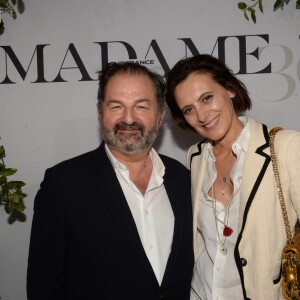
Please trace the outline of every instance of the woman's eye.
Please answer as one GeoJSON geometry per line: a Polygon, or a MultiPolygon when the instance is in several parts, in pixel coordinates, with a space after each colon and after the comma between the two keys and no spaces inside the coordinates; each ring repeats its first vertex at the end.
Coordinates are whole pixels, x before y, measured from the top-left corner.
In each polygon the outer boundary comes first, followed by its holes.
{"type": "Polygon", "coordinates": [[[203,102],[207,102],[208,101],[212,98],[212,95],[208,95],[203,98],[203,102]]]}
{"type": "Polygon", "coordinates": [[[183,110],[183,114],[186,115],[190,114],[193,110],[193,108],[191,107],[187,107],[189,108],[186,108],[183,110]]]}

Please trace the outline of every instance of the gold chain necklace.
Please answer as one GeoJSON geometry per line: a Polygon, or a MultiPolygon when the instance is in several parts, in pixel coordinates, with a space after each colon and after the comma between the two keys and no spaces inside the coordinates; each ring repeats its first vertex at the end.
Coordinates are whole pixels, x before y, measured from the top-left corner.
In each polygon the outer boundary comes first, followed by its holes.
{"type": "Polygon", "coordinates": [[[220,193],[221,191],[222,196],[226,195],[225,194],[225,189],[227,181],[227,176],[223,176],[222,179],[223,184],[220,193]]]}
{"type": "Polygon", "coordinates": [[[217,214],[216,205],[216,201],[214,192],[214,188],[213,184],[211,188],[212,202],[212,207],[215,219],[216,227],[218,238],[220,242],[220,251],[222,255],[226,255],[227,253],[226,238],[232,234],[233,230],[232,228],[228,226],[229,211],[233,198],[234,194],[234,190],[232,193],[230,197],[229,201],[227,205],[224,209],[224,219],[223,221],[218,218],[217,214]],[[224,226],[223,232],[224,240],[222,240],[219,234],[218,226],[218,222],[222,223],[224,226]]]}

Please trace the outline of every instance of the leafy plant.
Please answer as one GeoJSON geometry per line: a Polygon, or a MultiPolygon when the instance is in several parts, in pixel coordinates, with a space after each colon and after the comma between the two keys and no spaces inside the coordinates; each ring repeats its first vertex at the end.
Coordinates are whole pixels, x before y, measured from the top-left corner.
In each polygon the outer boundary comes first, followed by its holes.
{"type": "Polygon", "coordinates": [[[13,212],[23,212],[25,208],[23,201],[23,199],[26,195],[22,191],[22,187],[26,184],[21,181],[9,181],[7,177],[14,175],[17,171],[17,169],[7,168],[4,162],[5,150],[3,146],[0,146],[0,205],[5,205],[5,211],[9,214],[13,212]]]}
{"type": "MultiPolygon", "coordinates": [[[[249,21],[251,19],[255,24],[256,22],[256,7],[258,6],[260,12],[263,13],[263,9],[264,9],[262,0],[251,0],[253,3],[251,5],[246,3],[247,2],[238,2],[237,7],[238,5],[238,9],[239,9],[243,12],[245,19],[249,21]],[[249,17],[250,14],[250,18],[249,17]]],[[[289,4],[291,0],[275,0],[275,2],[273,6],[273,10],[275,11],[280,8],[283,9],[285,5],[289,4]]],[[[300,7],[300,0],[296,0],[295,3],[296,8],[299,9],[300,7]]]]}
{"type": "Polygon", "coordinates": [[[17,14],[10,0],[0,0],[0,34],[2,34],[5,28],[2,16],[4,13],[8,13],[9,15],[15,19],[17,16],[17,14]]]}

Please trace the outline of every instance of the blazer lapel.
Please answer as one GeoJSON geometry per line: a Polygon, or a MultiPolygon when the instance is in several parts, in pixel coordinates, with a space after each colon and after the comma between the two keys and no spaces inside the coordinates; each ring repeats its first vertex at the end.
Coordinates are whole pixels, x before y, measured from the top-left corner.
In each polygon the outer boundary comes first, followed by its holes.
{"type": "Polygon", "coordinates": [[[243,176],[241,188],[241,193],[239,221],[239,232],[243,229],[247,215],[248,211],[263,178],[267,168],[270,162],[270,157],[269,153],[264,152],[269,146],[269,138],[267,128],[265,125],[260,124],[249,118],[250,126],[250,138],[248,146],[247,153],[244,166],[243,176]]]}
{"type": "Polygon", "coordinates": [[[206,168],[207,155],[206,146],[207,148],[206,139],[204,141],[196,145],[197,149],[196,151],[192,148],[190,151],[194,153],[188,153],[188,157],[190,157],[191,181],[192,188],[192,192],[193,220],[193,244],[195,257],[197,257],[198,251],[197,235],[198,217],[198,213],[200,204],[200,200],[201,190],[205,174],[206,168]]]}
{"type": "Polygon", "coordinates": [[[181,196],[180,192],[174,186],[174,180],[172,180],[172,174],[169,174],[169,171],[166,167],[166,172],[164,178],[164,184],[174,215],[174,226],[173,239],[172,243],[171,252],[168,260],[163,278],[162,285],[172,273],[172,270],[175,265],[179,248],[181,243],[182,236],[183,224],[184,220],[182,218],[182,214],[180,213],[181,209],[177,200],[181,196]]]}
{"type": "Polygon", "coordinates": [[[104,144],[102,143],[98,151],[95,161],[95,167],[94,172],[98,179],[102,181],[102,188],[104,185],[105,190],[98,188],[99,197],[104,201],[110,215],[114,222],[122,233],[124,237],[125,244],[129,247],[131,247],[132,251],[136,256],[153,275],[156,278],[150,263],[147,257],[140,239],[134,219],[132,215],[126,199],[118,180],[110,161],[105,151],[104,144]]]}

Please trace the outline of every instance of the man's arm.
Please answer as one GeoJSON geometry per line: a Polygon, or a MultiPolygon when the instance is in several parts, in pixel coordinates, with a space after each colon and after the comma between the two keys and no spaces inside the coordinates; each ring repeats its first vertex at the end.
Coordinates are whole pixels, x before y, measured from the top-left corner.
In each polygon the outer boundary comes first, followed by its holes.
{"type": "Polygon", "coordinates": [[[59,300],[66,299],[66,284],[67,236],[65,230],[65,221],[61,198],[62,191],[61,190],[62,186],[54,175],[50,171],[46,171],[45,177],[40,189],[35,199],[33,221],[32,225],[27,274],[27,292],[28,300],[59,300]]]}

